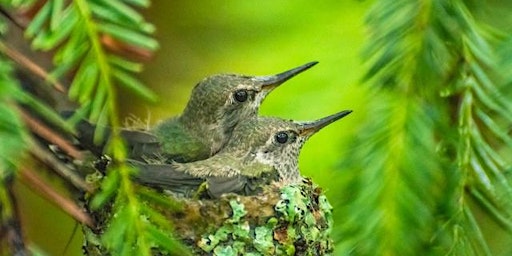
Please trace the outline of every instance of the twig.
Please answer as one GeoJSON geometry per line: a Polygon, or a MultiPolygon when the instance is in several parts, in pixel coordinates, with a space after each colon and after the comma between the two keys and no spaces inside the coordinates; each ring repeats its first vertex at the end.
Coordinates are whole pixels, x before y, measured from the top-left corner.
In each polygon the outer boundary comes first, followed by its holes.
{"type": "Polygon", "coordinates": [[[38,159],[45,163],[53,169],[57,173],[67,180],[71,182],[74,186],[83,191],[87,191],[87,192],[91,193],[95,190],[91,186],[84,181],[81,177],[76,174],[57,159],[49,152],[37,143],[32,141],[33,142],[28,144],[30,144],[30,152],[38,159]]]}
{"type": "Polygon", "coordinates": [[[35,191],[40,192],[40,194],[48,200],[56,205],[79,222],[88,226],[92,228],[95,225],[89,215],[80,209],[74,202],[69,199],[62,196],[50,186],[44,182],[41,178],[32,171],[25,168],[21,168],[19,174],[21,181],[29,187],[35,191]]]}
{"type": "Polygon", "coordinates": [[[65,87],[45,70],[37,64],[32,61],[21,53],[14,49],[0,42],[0,51],[19,64],[46,81],[50,82],[56,90],[64,94],[67,94],[65,87]]]}
{"type": "Polygon", "coordinates": [[[4,16],[17,27],[24,30],[25,28],[25,26],[23,25],[12,15],[2,6],[0,6],[0,13],[4,16]]]}
{"type": "Polygon", "coordinates": [[[27,112],[20,108],[18,108],[19,112],[20,112],[21,116],[29,128],[36,134],[42,137],[48,141],[56,145],[70,156],[76,159],[83,159],[83,154],[67,140],[63,138],[58,134],[41,122],[34,118],[30,116],[27,112]]]}

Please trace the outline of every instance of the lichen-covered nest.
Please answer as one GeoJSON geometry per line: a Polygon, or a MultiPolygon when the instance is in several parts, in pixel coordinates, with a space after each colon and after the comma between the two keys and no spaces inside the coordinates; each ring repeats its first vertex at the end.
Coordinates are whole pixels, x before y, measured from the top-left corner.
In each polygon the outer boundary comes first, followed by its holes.
{"type": "MultiPolygon", "coordinates": [[[[332,224],[331,207],[321,189],[308,179],[304,179],[303,184],[282,186],[270,185],[261,194],[254,196],[244,196],[232,194],[225,195],[217,199],[205,199],[201,200],[177,198],[168,198],[182,203],[183,207],[181,211],[166,209],[158,205],[151,205],[162,212],[175,228],[174,236],[179,238],[196,255],[325,255],[332,252],[332,242],[330,235],[332,224]]],[[[93,246],[89,243],[85,250],[98,250],[97,245],[93,246]]],[[[90,237],[92,231],[88,230],[85,235],[90,237]]],[[[156,251],[155,255],[167,255],[156,251]]],[[[109,216],[104,213],[100,216],[109,216]]],[[[171,197],[173,195],[161,195],[171,197]]]]}

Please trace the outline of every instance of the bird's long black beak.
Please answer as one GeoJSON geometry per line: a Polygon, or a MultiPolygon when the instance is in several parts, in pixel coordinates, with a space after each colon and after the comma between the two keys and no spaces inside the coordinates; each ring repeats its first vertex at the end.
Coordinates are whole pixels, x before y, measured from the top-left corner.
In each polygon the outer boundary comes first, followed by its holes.
{"type": "Polygon", "coordinates": [[[345,110],[340,112],[311,122],[302,122],[298,123],[300,128],[299,127],[299,132],[301,136],[310,136],[323,128],[328,125],[346,116],[351,113],[352,113],[352,110],[345,110]]]}
{"type": "Polygon", "coordinates": [[[261,83],[262,88],[267,89],[272,89],[276,87],[295,76],[300,73],[310,68],[318,63],[318,61],[313,61],[300,66],[281,73],[275,75],[265,76],[259,76],[252,78],[256,81],[261,83]]]}

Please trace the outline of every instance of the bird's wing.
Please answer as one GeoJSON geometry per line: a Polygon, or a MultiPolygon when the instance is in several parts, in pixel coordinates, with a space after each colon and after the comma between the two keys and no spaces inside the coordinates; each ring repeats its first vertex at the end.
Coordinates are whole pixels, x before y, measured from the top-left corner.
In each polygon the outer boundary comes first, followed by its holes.
{"type": "Polygon", "coordinates": [[[127,144],[128,157],[134,159],[142,160],[148,158],[162,158],[163,156],[167,157],[162,148],[159,138],[154,135],[150,133],[145,131],[129,130],[122,130],[120,134],[127,144]]]}
{"type": "Polygon", "coordinates": [[[245,159],[237,157],[236,154],[220,153],[205,160],[188,163],[173,163],[172,166],[176,167],[176,170],[182,171],[191,175],[204,178],[207,182],[207,192],[213,198],[217,198],[224,194],[231,193],[235,193],[245,195],[251,195],[256,193],[261,190],[261,186],[267,184],[272,180],[277,180],[271,175],[278,174],[271,166],[260,163],[256,161],[248,161],[245,159]]]}
{"type": "MultiPolygon", "coordinates": [[[[102,134],[105,134],[105,138],[100,141],[95,141],[94,135],[98,127],[90,123],[85,120],[81,120],[75,125],[76,133],[77,131],[76,138],[78,141],[79,146],[84,149],[91,151],[95,155],[99,156],[103,155],[103,151],[106,143],[110,134],[110,129],[103,128],[102,134]]],[[[71,116],[73,112],[65,112],[61,114],[64,116],[71,116]]]]}
{"type": "Polygon", "coordinates": [[[232,155],[220,153],[204,160],[186,163],[172,163],[176,170],[184,172],[197,177],[232,177],[240,175],[243,166],[239,159],[232,155]]]}
{"type": "Polygon", "coordinates": [[[223,162],[219,163],[213,159],[187,163],[157,164],[149,164],[133,160],[128,160],[131,165],[137,167],[139,171],[134,177],[137,182],[148,186],[160,188],[187,195],[197,192],[202,183],[206,181],[207,186],[206,190],[209,196],[213,198],[217,198],[224,194],[231,193],[235,193],[243,195],[252,195],[260,192],[262,186],[270,184],[270,182],[278,179],[277,173],[272,167],[255,163],[242,165],[240,161],[237,162],[229,157],[222,157],[223,162]],[[244,166],[247,169],[239,169],[244,166]]]}
{"type": "Polygon", "coordinates": [[[274,172],[268,172],[262,173],[257,177],[244,175],[240,175],[229,177],[210,177],[206,179],[207,185],[207,191],[211,198],[217,198],[224,194],[231,193],[235,193],[243,195],[253,195],[258,193],[262,191],[262,187],[271,184],[272,181],[277,181],[279,177],[278,176],[277,172],[273,171],[274,172]]]}
{"type": "Polygon", "coordinates": [[[185,172],[197,177],[232,177],[240,175],[250,177],[257,177],[264,173],[274,171],[274,168],[269,165],[261,163],[253,158],[250,153],[244,154],[239,154],[236,152],[225,151],[214,155],[204,160],[186,163],[172,163],[175,169],[181,171],[185,172]]]}
{"type": "Polygon", "coordinates": [[[219,198],[221,195],[229,193],[237,193],[245,195],[254,194],[256,189],[248,185],[249,178],[241,175],[229,176],[212,176],[205,179],[197,177],[180,170],[176,170],[175,166],[180,166],[180,164],[149,164],[133,160],[127,161],[133,166],[137,168],[139,172],[133,176],[133,179],[140,184],[144,185],[168,190],[188,196],[192,195],[199,191],[201,184],[207,181],[206,191],[211,198],[219,198]]]}
{"type": "Polygon", "coordinates": [[[196,161],[208,158],[212,154],[211,149],[207,142],[195,135],[187,128],[183,126],[177,117],[165,121],[156,126],[151,132],[157,136],[160,139],[162,148],[168,158],[181,163],[196,161]]]}
{"type": "Polygon", "coordinates": [[[211,198],[219,198],[221,195],[229,193],[236,193],[246,195],[250,193],[245,193],[244,189],[247,184],[247,177],[239,175],[238,176],[226,177],[211,177],[207,179],[207,191],[211,198]]]}
{"type": "Polygon", "coordinates": [[[153,187],[156,187],[182,193],[182,190],[191,190],[195,191],[204,181],[204,179],[196,177],[184,172],[176,170],[171,164],[150,164],[134,160],[128,160],[128,163],[138,169],[138,173],[133,176],[133,178],[136,182],[153,187]]]}
{"type": "MultiPolygon", "coordinates": [[[[146,131],[138,130],[122,129],[120,132],[121,137],[127,142],[128,157],[141,160],[147,157],[159,156],[162,155],[162,149],[158,137],[146,131]]],[[[97,126],[85,120],[80,120],[75,127],[77,131],[76,139],[78,140],[80,146],[85,149],[90,151],[99,157],[104,154],[104,148],[112,132],[110,127],[102,127],[98,128],[97,126]],[[101,131],[104,135],[101,141],[95,141],[95,133],[99,128],[101,131]]],[[[72,111],[60,113],[65,117],[69,117],[73,115],[72,111]]]]}
{"type": "Polygon", "coordinates": [[[139,173],[135,175],[134,179],[139,182],[145,184],[168,186],[190,185],[194,185],[202,183],[205,180],[175,169],[173,165],[169,164],[151,164],[145,163],[138,161],[132,160],[128,160],[129,164],[139,169],[139,173]]]}

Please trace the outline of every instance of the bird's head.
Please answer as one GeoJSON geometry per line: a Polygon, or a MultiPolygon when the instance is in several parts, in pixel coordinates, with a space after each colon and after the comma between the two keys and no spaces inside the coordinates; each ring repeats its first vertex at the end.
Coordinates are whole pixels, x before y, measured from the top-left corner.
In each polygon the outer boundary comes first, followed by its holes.
{"type": "Polygon", "coordinates": [[[191,97],[182,117],[185,118],[194,118],[196,123],[202,122],[206,125],[221,126],[226,133],[231,133],[232,129],[242,120],[256,116],[262,102],[271,91],[289,79],[317,64],[319,62],[311,62],[292,69],[275,75],[263,76],[252,76],[233,74],[220,74],[207,77],[197,84],[193,90],[191,97]]]}
{"type": "Polygon", "coordinates": [[[298,167],[298,158],[302,147],[307,140],[309,138],[324,127],[344,117],[353,111],[346,110],[314,121],[303,122],[291,121],[275,118],[254,118],[243,122],[235,128],[231,139],[223,150],[223,152],[245,158],[249,161],[257,161],[261,163],[273,166],[278,172],[281,179],[287,182],[298,182],[300,179],[300,173],[298,167]]]}

